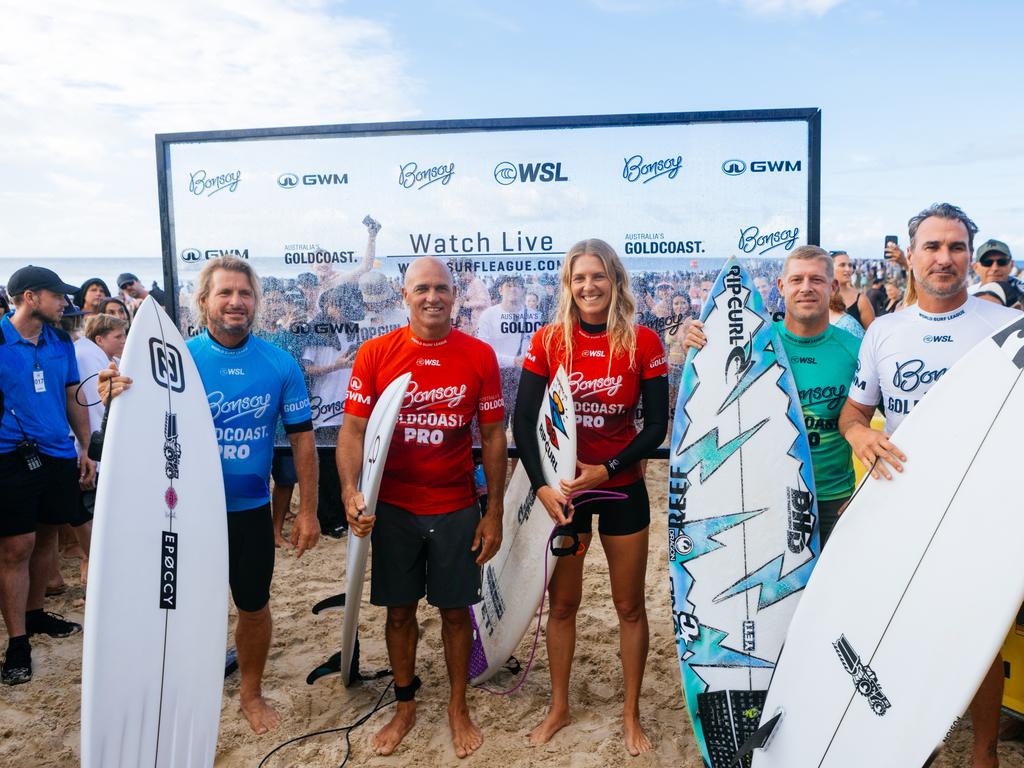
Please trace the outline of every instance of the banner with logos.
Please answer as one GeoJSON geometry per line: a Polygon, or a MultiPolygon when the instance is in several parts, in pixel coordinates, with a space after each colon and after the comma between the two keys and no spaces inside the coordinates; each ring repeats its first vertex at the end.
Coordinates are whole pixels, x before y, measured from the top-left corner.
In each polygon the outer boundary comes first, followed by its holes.
{"type": "Polygon", "coordinates": [[[457,327],[489,342],[498,354],[509,411],[514,403],[519,368],[530,337],[553,313],[562,258],[573,243],[586,238],[606,239],[624,259],[638,303],[638,320],[662,335],[675,378],[682,363],[680,323],[697,313],[719,268],[730,255],[747,259],[768,306],[777,307],[775,283],[783,257],[797,245],[817,241],[819,111],[807,110],[382,124],[157,136],[165,275],[183,334],[197,333],[192,302],[197,274],[209,259],[228,254],[248,259],[261,277],[264,299],[256,332],[294,355],[306,373],[319,445],[334,446],[354,357],[362,343],[406,323],[400,292],[406,267],[417,257],[432,254],[450,263],[459,291],[452,319],[457,327]]]}

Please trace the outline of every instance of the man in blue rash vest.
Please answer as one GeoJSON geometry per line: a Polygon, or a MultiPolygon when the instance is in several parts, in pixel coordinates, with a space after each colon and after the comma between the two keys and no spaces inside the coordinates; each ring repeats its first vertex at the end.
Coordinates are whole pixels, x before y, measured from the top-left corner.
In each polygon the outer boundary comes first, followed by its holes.
{"type": "MultiPolygon", "coordinates": [[[[280,415],[293,451],[300,490],[300,508],[290,536],[298,557],[316,545],[320,531],[316,513],[317,487],[317,461],[308,396],[300,367],[289,354],[250,333],[260,301],[260,283],[249,262],[231,256],[209,261],[198,277],[196,299],[198,324],[205,330],[187,343],[199,371],[209,401],[221,455],[228,515],[229,577],[232,596],[239,613],[235,640],[241,677],[240,706],[255,734],[264,734],[279,723],[279,715],[262,696],[261,683],[270,644],[272,627],[269,599],[275,552],[268,479],[273,455],[275,425],[280,415]]],[[[101,394],[106,394],[106,381],[113,381],[113,397],[131,384],[112,367],[101,374],[101,394]]]]}

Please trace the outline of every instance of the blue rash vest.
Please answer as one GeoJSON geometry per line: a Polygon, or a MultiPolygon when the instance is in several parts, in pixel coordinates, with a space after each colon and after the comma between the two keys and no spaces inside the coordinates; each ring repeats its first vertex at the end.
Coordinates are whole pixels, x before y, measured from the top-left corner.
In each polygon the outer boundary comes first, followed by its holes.
{"type": "Polygon", "coordinates": [[[242,511],[259,507],[270,502],[269,478],[273,456],[275,429],[278,417],[282,419],[286,433],[312,431],[309,399],[302,372],[294,358],[279,348],[250,334],[241,346],[232,349],[222,346],[205,331],[186,342],[198,369],[210,406],[220,451],[228,512],[242,511]]]}

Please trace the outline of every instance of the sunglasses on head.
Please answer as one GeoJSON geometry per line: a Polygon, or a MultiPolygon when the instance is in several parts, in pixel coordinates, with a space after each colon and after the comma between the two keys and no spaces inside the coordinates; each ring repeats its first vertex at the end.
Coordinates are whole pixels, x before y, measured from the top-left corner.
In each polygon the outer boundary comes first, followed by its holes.
{"type": "Polygon", "coordinates": [[[990,267],[994,264],[1001,266],[1007,266],[1011,260],[1009,256],[1002,256],[994,257],[986,255],[978,259],[978,263],[985,267],[990,267]]]}

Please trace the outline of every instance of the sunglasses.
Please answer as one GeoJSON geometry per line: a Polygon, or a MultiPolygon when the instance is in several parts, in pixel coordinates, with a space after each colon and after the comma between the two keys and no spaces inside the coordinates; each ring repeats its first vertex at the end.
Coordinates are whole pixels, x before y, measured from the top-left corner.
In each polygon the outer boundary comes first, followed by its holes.
{"type": "Polygon", "coordinates": [[[978,263],[984,267],[990,267],[994,264],[1001,266],[1007,266],[1011,260],[1009,256],[992,257],[988,256],[984,256],[978,259],[978,263]]]}
{"type": "Polygon", "coordinates": [[[137,281],[133,280],[130,280],[132,281],[127,281],[119,285],[119,289],[123,290],[128,287],[132,285],[137,281]]]}

